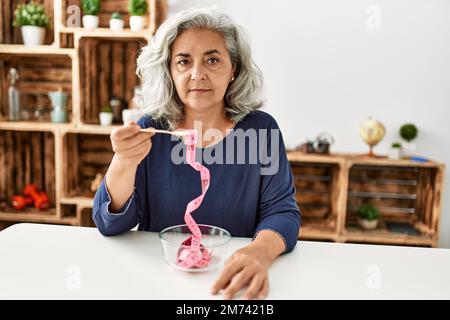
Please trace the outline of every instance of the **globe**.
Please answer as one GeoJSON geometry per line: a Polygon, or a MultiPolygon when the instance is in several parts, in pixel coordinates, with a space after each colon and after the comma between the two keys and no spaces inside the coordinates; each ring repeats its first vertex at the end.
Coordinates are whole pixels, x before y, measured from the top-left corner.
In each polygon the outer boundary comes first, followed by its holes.
{"type": "Polygon", "coordinates": [[[385,136],[385,128],[383,124],[375,119],[371,117],[363,123],[360,129],[360,134],[362,138],[370,147],[369,156],[374,156],[373,151],[373,146],[377,145],[385,136]]]}

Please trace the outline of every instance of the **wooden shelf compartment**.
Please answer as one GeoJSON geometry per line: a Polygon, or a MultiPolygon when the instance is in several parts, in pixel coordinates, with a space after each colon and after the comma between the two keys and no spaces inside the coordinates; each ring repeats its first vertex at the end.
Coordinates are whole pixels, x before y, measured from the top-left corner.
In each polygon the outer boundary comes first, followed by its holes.
{"type": "Polygon", "coordinates": [[[335,163],[297,162],[291,162],[291,166],[293,174],[296,193],[297,203],[302,214],[302,227],[300,233],[300,237],[304,239],[335,239],[337,235],[337,227],[338,209],[336,200],[339,195],[339,187],[338,183],[339,165],[335,163]]]}
{"type": "Polygon", "coordinates": [[[79,217],[80,225],[86,227],[96,227],[94,221],[93,223],[92,214],[92,208],[80,208],[79,211],[79,217]]]}
{"type": "MultiPolygon", "coordinates": [[[[109,29],[109,21],[113,12],[120,12],[124,20],[124,27],[129,29],[129,19],[130,15],[128,11],[128,4],[129,0],[102,0],[100,6],[100,10],[98,14],[99,20],[99,29],[109,29]]],[[[148,0],[148,12],[145,17],[146,21],[145,25],[150,34],[154,34],[158,26],[160,25],[167,15],[167,11],[168,9],[166,0],[148,0]]],[[[67,11],[69,7],[74,5],[81,9],[81,0],[61,0],[62,4],[61,12],[62,12],[60,24],[61,24],[61,32],[72,32],[76,33],[77,28],[83,27],[74,25],[74,19],[70,19],[68,15],[71,11],[67,11]]]]}
{"type": "Polygon", "coordinates": [[[91,190],[91,184],[98,173],[105,175],[113,156],[113,153],[109,137],[104,135],[87,134],[65,133],[63,139],[63,203],[70,203],[78,204],[83,203],[86,207],[95,194],[95,191],[91,190]]]}
{"type": "Polygon", "coordinates": [[[3,130],[0,133],[0,171],[0,195],[1,209],[0,220],[10,220],[15,217],[20,220],[28,217],[32,220],[51,220],[56,219],[56,207],[57,203],[56,194],[55,163],[55,137],[53,133],[49,132],[30,132],[3,130]],[[27,207],[19,213],[12,207],[11,202],[12,196],[22,194],[23,188],[30,183],[36,184],[40,191],[45,191],[49,198],[51,205],[51,209],[42,211],[27,207]]]}
{"type": "Polygon", "coordinates": [[[52,107],[48,92],[63,89],[68,95],[67,111],[69,123],[72,118],[72,61],[70,56],[46,54],[37,56],[28,54],[7,54],[1,53],[0,58],[0,120],[7,121],[9,116],[8,88],[10,84],[8,76],[10,68],[16,68],[19,75],[19,79],[17,83],[17,87],[20,93],[20,100],[21,120],[26,121],[40,122],[42,121],[51,122],[50,115],[52,107]]]}
{"type": "MultiPolygon", "coordinates": [[[[0,9],[0,44],[23,44],[23,41],[20,27],[13,27],[14,16],[14,12],[19,4],[26,3],[22,0],[6,0],[1,2],[0,9]]],[[[54,0],[34,0],[35,3],[43,4],[46,13],[49,18],[50,26],[46,30],[44,45],[51,45],[54,41],[54,27],[55,23],[54,18],[54,0]]]]}
{"type": "Polygon", "coordinates": [[[112,98],[117,98],[122,100],[127,105],[131,104],[135,88],[138,84],[138,78],[136,74],[136,60],[139,51],[144,44],[145,40],[129,39],[112,39],[84,38],[80,40],[80,81],[81,85],[80,89],[81,119],[82,124],[99,124],[99,113],[103,105],[109,105],[112,98]]]}
{"type": "Polygon", "coordinates": [[[400,166],[365,164],[357,164],[350,167],[349,176],[347,211],[344,235],[345,241],[362,241],[378,243],[386,243],[390,241],[397,244],[411,244],[436,245],[438,235],[438,231],[440,192],[443,172],[441,167],[400,166]],[[357,226],[357,208],[363,204],[372,204],[380,210],[380,223],[376,230],[367,232],[357,226]],[[392,228],[391,223],[401,223],[405,231],[401,232],[392,228]]]}
{"type": "Polygon", "coordinates": [[[59,35],[59,43],[61,48],[68,49],[74,49],[75,47],[75,38],[73,34],[74,33],[66,33],[60,32],[59,35]]]}
{"type": "Polygon", "coordinates": [[[77,206],[74,204],[61,204],[61,217],[64,218],[69,218],[75,220],[77,217],[76,212],[77,214],[77,206]]]}
{"type": "Polygon", "coordinates": [[[81,226],[95,227],[92,217],[93,198],[84,197],[72,197],[70,198],[62,198],[61,201],[62,211],[61,209],[63,219],[71,219],[76,225],[81,226]]]}

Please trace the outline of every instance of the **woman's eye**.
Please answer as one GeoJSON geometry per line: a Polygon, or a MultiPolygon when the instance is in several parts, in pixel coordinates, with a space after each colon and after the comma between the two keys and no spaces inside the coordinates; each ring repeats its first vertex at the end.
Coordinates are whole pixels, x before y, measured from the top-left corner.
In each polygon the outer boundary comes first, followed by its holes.
{"type": "Polygon", "coordinates": [[[178,64],[182,65],[186,65],[188,62],[188,60],[181,60],[177,62],[179,63],[178,64]]]}
{"type": "Polygon", "coordinates": [[[208,63],[213,64],[217,63],[219,60],[215,58],[209,58],[208,61],[208,63]]]}

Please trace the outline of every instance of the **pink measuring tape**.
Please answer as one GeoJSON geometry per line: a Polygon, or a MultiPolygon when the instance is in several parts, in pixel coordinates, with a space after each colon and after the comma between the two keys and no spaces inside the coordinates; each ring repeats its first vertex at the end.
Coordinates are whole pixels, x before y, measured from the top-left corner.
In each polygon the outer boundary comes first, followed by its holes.
{"type": "Polygon", "coordinates": [[[195,150],[197,143],[197,133],[195,130],[191,130],[190,134],[185,137],[185,141],[187,148],[186,160],[191,167],[200,172],[201,180],[201,185],[202,191],[201,195],[189,202],[186,209],[184,220],[192,234],[192,236],[188,237],[181,245],[177,253],[177,264],[184,268],[201,268],[207,266],[211,259],[211,254],[201,243],[202,234],[198,225],[190,214],[201,205],[205,194],[208,189],[210,181],[210,173],[208,169],[199,163],[195,161],[195,150]],[[189,245],[189,249],[185,247],[189,245]]]}

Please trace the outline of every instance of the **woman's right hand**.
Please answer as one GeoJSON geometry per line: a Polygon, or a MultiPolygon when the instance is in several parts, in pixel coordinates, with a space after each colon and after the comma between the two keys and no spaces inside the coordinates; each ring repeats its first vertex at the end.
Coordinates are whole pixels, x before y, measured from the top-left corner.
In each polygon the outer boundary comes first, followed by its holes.
{"type": "Polygon", "coordinates": [[[155,133],[144,132],[140,132],[141,127],[133,121],[131,121],[123,126],[113,130],[110,136],[113,150],[115,153],[115,157],[121,167],[137,167],[141,161],[145,158],[152,148],[151,138],[155,133]]]}

